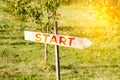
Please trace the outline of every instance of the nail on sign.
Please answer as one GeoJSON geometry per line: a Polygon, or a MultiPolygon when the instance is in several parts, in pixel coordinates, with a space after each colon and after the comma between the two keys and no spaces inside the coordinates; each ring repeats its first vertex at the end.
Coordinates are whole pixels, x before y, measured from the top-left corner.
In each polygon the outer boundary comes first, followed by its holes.
{"type": "Polygon", "coordinates": [[[28,40],[37,42],[51,44],[63,46],[76,48],[83,49],[84,49],[90,46],[92,43],[91,41],[85,38],[81,38],[69,36],[58,35],[52,34],[43,33],[37,32],[28,31],[24,31],[24,34],[25,40],[28,40]]]}

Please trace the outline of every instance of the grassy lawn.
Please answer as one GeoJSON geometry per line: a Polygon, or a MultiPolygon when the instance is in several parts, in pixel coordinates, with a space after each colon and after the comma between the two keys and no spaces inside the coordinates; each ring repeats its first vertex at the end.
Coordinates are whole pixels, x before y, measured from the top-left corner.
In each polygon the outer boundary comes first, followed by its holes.
{"type": "MultiPolygon", "coordinates": [[[[64,6],[60,7],[59,11],[61,15],[60,17],[59,26],[59,34],[80,37],[84,37],[89,39],[93,42],[92,46],[84,50],[77,49],[64,47],[60,47],[60,60],[61,76],[61,80],[120,80],[120,29],[120,25],[115,23],[114,24],[110,24],[107,20],[100,19],[96,19],[97,12],[90,6],[85,6],[74,5],[70,6],[64,6]]],[[[44,44],[40,43],[40,44],[24,40],[23,31],[26,30],[34,30],[37,26],[32,23],[25,23],[14,20],[14,16],[11,15],[5,12],[0,8],[0,80],[56,80],[55,69],[55,55],[54,48],[53,44],[48,46],[49,51],[48,64],[45,68],[44,55],[44,44]]],[[[1,7],[4,6],[0,0],[0,7],[1,7]]]]}

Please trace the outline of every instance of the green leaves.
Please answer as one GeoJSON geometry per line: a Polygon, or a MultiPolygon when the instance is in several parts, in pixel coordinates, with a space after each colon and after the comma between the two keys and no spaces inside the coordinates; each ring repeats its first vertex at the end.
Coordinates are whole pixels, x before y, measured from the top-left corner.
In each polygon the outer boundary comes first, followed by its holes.
{"type": "MultiPolygon", "coordinates": [[[[46,27],[42,29],[44,30],[42,31],[45,31],[47,26],[49,26],[49,28],[52,24],[54,20],[58,19],[56,13],[57,15],[57,10],[60,5],[60,0],[33,0],[35,1],[31,0],[8,0],[6,1],[7,5],[8,12],[9,12],[16,16],[18,20],[26,22],[28,22],[28,20],[32,20],[31,21],[36,23],[37,24],[42,27],[46,27]]],[[[50,28],[48,29],[53,29],[51,28],[50,28]]]]}

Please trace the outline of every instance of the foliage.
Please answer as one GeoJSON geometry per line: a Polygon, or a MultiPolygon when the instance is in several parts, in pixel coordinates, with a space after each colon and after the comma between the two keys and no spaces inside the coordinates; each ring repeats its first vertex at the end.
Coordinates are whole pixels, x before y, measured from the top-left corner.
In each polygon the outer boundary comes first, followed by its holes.
{"type": "Polygon", "coordinates": [[[43,27],[43,31],[47,31],[45,30],[47,26],[52,27],[53,20],[54,22],[57,18],[58,20],[57,10],[60,5],[60,2],[62,1],[58,0],[53,1],[55,0],[35,0],[37,1],[29,0],[8,0],[6,1],[7,5],[7,11],[12,13],[14,15],[18,16],[18,19],[25,22],[31,21],[36,23],[40,26],[38,27],[43,27]]]}

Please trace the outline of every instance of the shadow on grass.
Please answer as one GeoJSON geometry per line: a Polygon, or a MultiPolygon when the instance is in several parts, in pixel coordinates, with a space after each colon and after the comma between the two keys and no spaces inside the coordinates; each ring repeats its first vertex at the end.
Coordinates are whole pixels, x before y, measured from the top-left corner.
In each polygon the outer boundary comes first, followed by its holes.
{"type": "Polygon", "coordinates": [[[36,43],[32,42],[14,42],[9,45],[34,45],[36,43]]]}
{"type": "MultiPolygon", "coordinates": [[[[93,66],[82,66],[76,67],[76,68],[83,69],[94,69],[107,68],[120,68],[120,65],[95,65],[93,66]]],[[[75,69],[75,68],[73,65],[70,65],[66,66],[61,66],[61,69],[69,70],[74,69],[75,69]]]]}
{"type": "Polygon", "coordinates": [[[118,65],[96,65],[94,66],[80,66],[79,68],[83,69],[86,68],[90,68],[88,69],[92,68],[90,69],[95,68],[120,68],[120,66],[118,65]]]}
{"type": "Polygon", "coordinates": [[[8,32],[12,30],[13,29],[0,29],[0,32],[8,32]]]}
{"type": "Polygon", "coordinates": [[[27,43],[23,42],[12,42],[14,43],[10,43],[10,45],[25,45],[27,43]]]}
{"type": "Polygon", "coordinates": [[[0,36],[0,39],[9,39],[9,37],[0,36]]]}
{"type": "Polygon", "coordinates": [[[73,66],[71,65],[67,65],[69,66],[61,66],[61,69],[64,69],[69,70],[73,68],[73,66]]]}
{"type": "Polygon", "coordinates": [[[32,42],[26,43],[28,42],[11,42],[13,43],[6,42],[2,42],[4,43],[0,43],[0,45],[33,45],[36,44],[32,42]]]}
{"type": "Polygon", "coordinates": [[[11,36],[0,36],[0,39],[24,39],[24,36],[17,36],[19,37],[13,36],[15,37],[11,36]]]}

